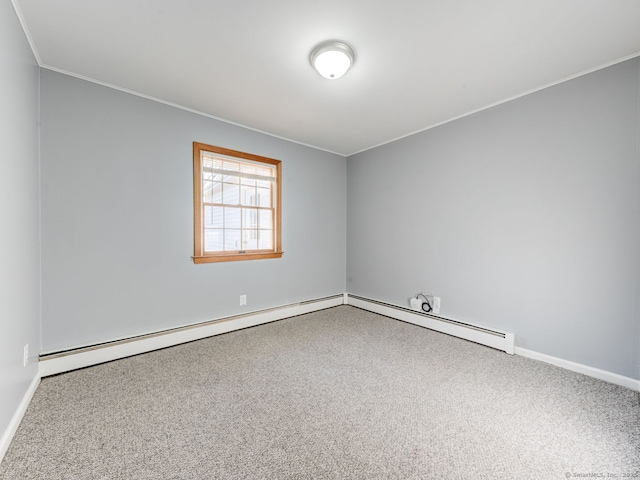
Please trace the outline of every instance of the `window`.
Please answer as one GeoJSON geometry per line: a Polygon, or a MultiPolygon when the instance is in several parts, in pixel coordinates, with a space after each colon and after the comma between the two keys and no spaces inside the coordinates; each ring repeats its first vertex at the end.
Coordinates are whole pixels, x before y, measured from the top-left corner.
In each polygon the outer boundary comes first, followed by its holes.
{"type": "Polygon", "coordinates": [[[281,161],[250,154],[194,142],[194,221],[195,251],[193,259],[195,263],[202,263],[272,258],[282,257],[281,240],[281,161]]]}

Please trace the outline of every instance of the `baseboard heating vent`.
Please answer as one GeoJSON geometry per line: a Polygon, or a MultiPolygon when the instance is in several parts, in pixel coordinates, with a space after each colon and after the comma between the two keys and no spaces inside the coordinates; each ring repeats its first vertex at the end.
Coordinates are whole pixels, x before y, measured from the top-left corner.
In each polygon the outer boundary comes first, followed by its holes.
{"type": "Polygon", "coordinates": [[[255,326],[344,304],[344,293],[330,296],[312,299],[235,315],[199,323],[114,340],[90,345],[84,345],[62,351],[42,353],[39,358],[39,372],[41,377],[57,374],[130,356],[234,331],[255,326]]]}
{"type": "Polygon", "coordinates": [[[336,294],[338,295],[333,295],[316,299],[308,300],[299,302],[298,306],[299,305],[309,305],[314,304],[320,302],[333,301],[338,299],[343,300],[344,298],[344,294],[336,294]]]}
{"type": "Polygon", "coordinates": [[[352,294],[348,294],[346,304],[413,324],[471,341],[500,350],[512,355],[514,354],[514,334],[491,329],[484,327],[430,314],[418,312],[407,308],[352,294]]]}

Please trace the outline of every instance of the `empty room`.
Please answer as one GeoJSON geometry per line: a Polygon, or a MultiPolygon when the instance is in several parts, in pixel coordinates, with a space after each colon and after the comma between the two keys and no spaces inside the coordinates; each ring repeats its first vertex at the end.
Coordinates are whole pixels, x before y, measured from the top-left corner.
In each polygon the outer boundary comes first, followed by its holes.
{"type": "Polygon", "coordinates": [[[637,0],[445,1],[154,1],[0,0],[0,479],[491,479],[640,478],[640,4],[637,0]]]}

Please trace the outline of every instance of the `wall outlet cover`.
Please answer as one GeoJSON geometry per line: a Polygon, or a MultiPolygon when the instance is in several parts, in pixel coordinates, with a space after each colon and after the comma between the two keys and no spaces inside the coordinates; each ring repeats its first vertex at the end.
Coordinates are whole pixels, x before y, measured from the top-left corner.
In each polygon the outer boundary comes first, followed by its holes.
{"type": "Polygon", "coordinates": [[[440,313],[441,303],[441,298],[436,296],[434,296],[433,299],[433,305],[432,303],[433,312],[434,314],[438,314],[440,313]]]}

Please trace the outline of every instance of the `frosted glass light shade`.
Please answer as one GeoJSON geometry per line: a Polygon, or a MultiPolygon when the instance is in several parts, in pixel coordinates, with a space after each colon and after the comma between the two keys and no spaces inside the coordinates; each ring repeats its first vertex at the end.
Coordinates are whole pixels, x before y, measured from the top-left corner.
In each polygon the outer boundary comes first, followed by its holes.
{"type": "Polygon", "coordinates": [[[331,41],[319,45],[311,52],[310,61],[312,65],[324,78],[331,79],[337,79],[344,75],[353,64],[355,57],[353,50],[351,47],[341,42],[331,41]]]}

